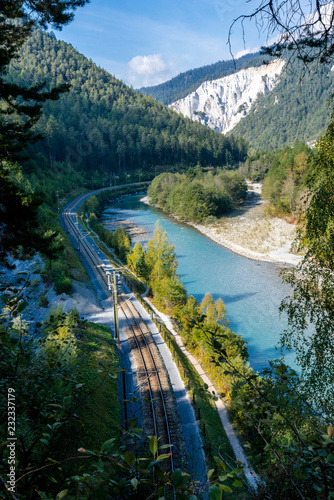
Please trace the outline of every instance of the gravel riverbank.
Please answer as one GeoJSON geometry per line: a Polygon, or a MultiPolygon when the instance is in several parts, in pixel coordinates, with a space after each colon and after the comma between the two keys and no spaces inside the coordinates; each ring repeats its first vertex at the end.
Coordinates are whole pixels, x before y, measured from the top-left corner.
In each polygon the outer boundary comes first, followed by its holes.
{"type": "MultiPolygon", "coordinates": [[[[269,216],[266,212],[266,207],[268,203],[261,198],[261,185],[257,183],[249,183],[249,189],[246,200],[240,208],[231,212],[227,216],[219,218],[213,224],[199,224],[187,222],[187,224],[195,228],[200,232],[212,240],[237,254],[253,260],[273,262],[293,265],[297,265],[302,260],[302,256],[294,254],[290,249],[296,236],[296,226],[278,217],[269,216]]],[[[142,197],[141,202],[148,204],[149,202],[148,197],[142,197]]]]}

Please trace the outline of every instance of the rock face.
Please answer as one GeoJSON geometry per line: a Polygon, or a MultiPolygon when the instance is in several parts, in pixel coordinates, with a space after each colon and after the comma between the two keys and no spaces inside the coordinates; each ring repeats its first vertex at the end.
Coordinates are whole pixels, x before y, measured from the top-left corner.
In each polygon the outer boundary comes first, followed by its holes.
{"type": "Polygon", "coordinates": [[[215,130],[225,133],[231,130],[249,111],[257,99],[259,94],[267,94],[274,88],[283,69],[285,62],[281,60],[276,60],[269,64],[254,68],[249,68],[228,76],[212,81],[206,81],[194,92],[170,105],[169,107],[179,113],[194,120],[202,123],[215,130]]]}

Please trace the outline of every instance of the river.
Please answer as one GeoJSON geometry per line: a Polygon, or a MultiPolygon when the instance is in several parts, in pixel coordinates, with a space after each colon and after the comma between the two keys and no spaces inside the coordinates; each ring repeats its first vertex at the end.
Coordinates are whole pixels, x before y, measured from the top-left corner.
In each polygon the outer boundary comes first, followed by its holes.
{"type": "MultiPolygon", "coordinates": [[[[282,282],[278,272],[280,268],[272,263],[254,261],[237,255],[214,242],[193,228],[178,222],[157,209],[140,202],[141,196],[129,196],[111,204],[104,212],[104,223],[117,218],[125,219],[136,226],[144,229],[144,233],[132,238],[132,242],[140,241],[144,244],[153,234],[155,223],[159,221],[168,234],[169,243],[174,244],[178,260],[178,273],[189,294],[194,295],[199,302],[208,291],[216,299],[220,296],[225,304],[231,328],[247,341],[250,365],[256,370],[260,370],[267,366],[267,361],[280,357],[280,351],[275,348],[279,341],[280,332],[287,327],[287,317],[280,317],[278,309],[282,299],[290,293],[290,287],[282,282]]],[[[295,368],[293,353],[288,353],[285,358],[286,362],[295,368]]]]}

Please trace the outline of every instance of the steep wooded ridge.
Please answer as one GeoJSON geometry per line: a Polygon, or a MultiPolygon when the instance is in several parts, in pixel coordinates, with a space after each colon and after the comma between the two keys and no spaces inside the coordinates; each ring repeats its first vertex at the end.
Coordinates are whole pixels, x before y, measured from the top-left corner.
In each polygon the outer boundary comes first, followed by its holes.
{"type": "Polygon", "coordinates": [[[150,96],[167,105],[186,96],[197,89],[203,82],[218,79],[233,74],[238,71],[252,67],[257,67],[263,64],[263,60],[268,60],[268,57],[261,56],[259,53],[248,54],[235,60],[221,61],[213,64],[190,70],[180,74],[168,81],[158,85],[150,87],[142,87],[139,91],[150,96]]]}
{"type": "MultiPolygon", "coordinates": [[[[23,85],[46,81],[49,88],[66,82],[71,84],[71,90],[58,101],[45,103],[43,116],[36,125],[36,130],[44,135],[45,139],[29,149],[30,160],[26,167],[30,174],[40,177],[40,170],[63,170],[67,172],[69,164],[77,171],[89,172],[90,179],[95,171],[118,175],[138,169],[149,170],[154,166],[170,167],[174,165],[203,163],[215,165],[236,164],[246,156],[247,145],[242,139],[227,138],[208,129],[204,126],[184,118],[153,99],[135,91],[118,80],[76,51],[70,44],[57,40],[53,34],[47,34],[40,30],[36,30],[23,48],[19,59],[12,62],[8,77],[10,81],[23,85]]],[[[50,183],[50,172],[46,181],[50,183]]]]}
{"type": "Polygon", "coordinates": [[[301,80],[300,76],[303,72],[303,63],[296,58],[285,66],[277,60],[276,64],[281,65],[278,71],[271,74],[270,65],[261,67],[264,58],[258,55],[253,58],[249,55],[245,61],[241,58],[233,66],[233,61],[226,61],[227,72],[218,70],[226,67],[221,63],[185,73],[160,86],[144,89],[146,93],[158,98],[165,95],[172,86],[174,91],[168,102],[172,102],[171,107],[182,114],[222,132],[232,131],[234,135],[243,137],[258,149],[274,149],[293,144],[296,139],[308,142],[316,140],[329,123],[328,101],[332,98],[334,90],[333,74],[330,63],[320,68],[311,63],[301,80]],[[186,83],[193,73],[197,75],[193,84],[187,87],[186,83]]]}
{"type": "Polygon", "coordinates": [[[249,139],[253,146],[260,149],[274,149],[293,144],[296,139],[308,143],[316,141],[325,130],[331,121],[330,104],[334,91],[334,77],[331,63],[316,67],[315,63],[311,64],[302,78],[300,76],[303,72],[303,63],[295,58],[292,65],[284,69],[276,86],[273,91],[265,95],[260,96],[245,118],[238,123],[236,127],[232,129],[233,134],[241,134],[245,139],[249,139]]]}

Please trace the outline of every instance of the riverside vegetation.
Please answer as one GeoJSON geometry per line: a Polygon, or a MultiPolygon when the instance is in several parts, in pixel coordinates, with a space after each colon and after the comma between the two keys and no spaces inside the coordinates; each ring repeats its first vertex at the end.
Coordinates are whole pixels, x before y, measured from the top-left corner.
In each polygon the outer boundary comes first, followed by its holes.
{"type": "Polygon", "coordinates": [[[309,160],[311,150],[307,145],[297,139],[292,147],[288,146],[284,148],[273,151],[259,151],[251,150],[244,164],[239,168],[239,172],[251,180],[257,182],[263,181],[262,188],[262,194],[271,203],[272,213],[281,214],[286,216],[291,215],[296,221],[304,210],[304,205],[303,201],[307,193],[307,179],[311,172],[309,160]]]}
{"type": "Polygon", "coordinates": [[[164,173],[157,176],[150,185],[148,191],[148,195],[151,203],[158,206],[166,212],[177,215],[181,220],[193,222],[201,222],[210,217],[216,217],[228,212],[233,208],[239,205],[245,198],[247,190],[247,185],[243,177],[238,173],[217,168],[216,170],[204,173],[199,164],[194,168],[189,168],[185,174],[178,174],[164,173]]]}
{"type": "MultiPolygon", "coordinates": [[[[188,297],[176,273],[176,263],[173,247],[169,245],[162,228],[158,226],[153,239],[148,244],[146,250],[138,242],[127,256],[127,263],[135,273],[148,283],[156,305],[161,309],[171,314],[188,349],[194,353],[228,402],[233,416],[248,445],[253,463],[265,481],[257,491],[257,498],[280,498],[282,489],[287,498],[295,498],[296,492],[301,498],[330,497],[333,481],[333,465],[334,427],[330,425],[326,428],[326,422],[321,415],[321,408],[327,412],[327,421],[331,422],[330,390],[322,392],[317,399],[310,392],[316,381],[307,378],[307,369],[300,377],[280,360],[276,360],[261,374],[255,374],[247,364],[247,352],[244,340],[229,330],[224,305],[219,299],[216,303],[208,293],[200,305],[193,296],[188,297]],[[314,407],[315,399],[318,404],[314,407]]],[[[327,373],[323,360],[318,357],[318,377],[320,368],[325,371],[316,383],[324,391],[325,383],[333,383],[325,377],[327,373]]],[[[296,317],[293,311],[293,303],[287,300],[285,306],[290,308],[290,325],[293,330],[296,317]]],[[[306,325],[299,325],[301,330],[306,325]]]]}

